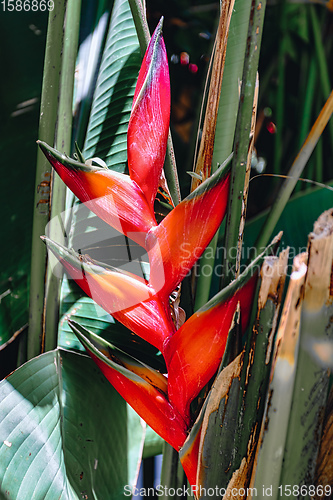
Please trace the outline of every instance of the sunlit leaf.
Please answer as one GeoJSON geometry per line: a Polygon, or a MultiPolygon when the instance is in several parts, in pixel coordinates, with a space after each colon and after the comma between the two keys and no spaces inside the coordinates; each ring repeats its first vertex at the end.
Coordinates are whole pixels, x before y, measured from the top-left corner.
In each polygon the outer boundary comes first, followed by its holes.
{"type": "Polygon", "coordinates": [[[0,423],[0,486],[1,498],[82,499],[82,494],[100,500],[122,498],[124,484],[134,484],[137,466],[142,446],[143,429],[139,417],[131,418],[131,428],[127,428],[128,407],[87,356],[57,349],[33,359],[0,383],[0,411],[3,416],[0,423]],[[126,443],[135,445],[136,461],[128,463],[126,443]],[[116,453],[109,453],[112,448],[116,453]]]}
{"type": "Polygon", "coordinates": [[[128,0],[115,0],[113,7],[110,24],[104,51],[96,84],[84,147],[82,151],[85,158],[100,157],[105,161],[108,167],[119,172],[125,172],[127,156],[127,131],[136,82],[141,62],[141,58],[138,40],[128,0]]]}

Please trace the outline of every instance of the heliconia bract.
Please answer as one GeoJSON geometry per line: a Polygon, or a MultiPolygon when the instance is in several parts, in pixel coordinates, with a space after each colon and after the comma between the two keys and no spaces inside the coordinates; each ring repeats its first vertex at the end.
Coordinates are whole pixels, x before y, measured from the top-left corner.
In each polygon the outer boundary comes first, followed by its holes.
{"type": "Polygon", "coordinates": [[[167,56],[164,41],[162,35],[162,19],[153,34],[142,63],[137,82],[128,129],[127,140],[128,162],[130,176],[141,188],[150,206],[153,206],[163,167],[166,150],[170,116],[170,86],[167,56]]]}

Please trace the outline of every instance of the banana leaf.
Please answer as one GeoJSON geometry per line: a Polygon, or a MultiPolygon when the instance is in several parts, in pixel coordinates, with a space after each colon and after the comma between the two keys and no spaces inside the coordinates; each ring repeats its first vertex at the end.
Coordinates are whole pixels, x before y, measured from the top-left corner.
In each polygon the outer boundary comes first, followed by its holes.
{"type": "Polygon", "coordinates": [[[3,416],[0,425],[0,499],[10,498],[80,499],[84,497],[99,499],[122,499],[124,494],[124,485],[135,485],[143,444],[144,431],[140,418],[131,411],[90,359],[83,355],[60,349],[56,349],[37,357],[25,364],[0,383],[0,411],[3,416]]]}
{"type": "MultiPolygon", "coordinates": [[[[95,156],[101,157],[106,163],[108,167],[124,173],[127,156],[127,129],[137,76],[140,68],[141,58],[137,36],[129,5],[127,0],[115,0],[113,8],[110,23],[95,90],[84,147],[82,152],[85,159],[95,156]]],[[[119,266],[119,260],[123,254],[127,255],[127,239],[119,233],[111,230],[107,225],[81,204],[75,201],[72,209],[68,204],[68,219],[72,221],[69,236],[69,245],[74,248],[84,247],[85,252],[89,251],[92,257],[97,256],[99,260],[119,266]]],[[[90,299],[81,299],[82,293],[72,280],[63,283],[61,308],[62,318],[70,313],[72,319],[89,322],[95,305],[90,299]],[[77,301],[80,301],[80,308],[76,308],[77,301]],[[78,310],[80,318],[76,317],[78,310]]],[[[63,319],[59,325],[59,341],[61,346],[66,347],[73,345],[79,347],[66,323],[63,319]]],[[[112,318],[98,310],[96,314],[103,316],[103,321],[97,323],[95,333],[100,333],[115,323],[112,318]]]]}

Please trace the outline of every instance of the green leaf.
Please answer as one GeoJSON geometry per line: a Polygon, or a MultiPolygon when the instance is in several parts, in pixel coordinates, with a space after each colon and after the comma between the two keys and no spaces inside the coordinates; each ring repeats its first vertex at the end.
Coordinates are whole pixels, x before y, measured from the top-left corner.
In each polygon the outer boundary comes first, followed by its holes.
{"type": "Polygon", "coordinates": [[[147,425],[145,438],[142,458],[148,458],[157,455],[162,454],[164,441],[159,435],[148,426],[147,425]]]}
{"type": "MultiPolygon", "coordinates": [[[[245,49],[251,5],[247,0],[235,0],[234,7],[230,22],[220,99],[217,118],[212,163],[212,171],[214,172],[219,164],[220,164],[231,154],[233,145],[237,114],[239,102],[239,84],[242,77],[245,53],[245,49]]],[[[211,288],[212,275],[200,273],[197,283],[195,302],[195,310],[199,308],[208,300],[211,288]]],[[[201,269],[213,269],[214,265],[218,235],[216,235],[208,246],[201,259],[201,269]]]]}
{"type": "Polygon", "coordinates": [[[250,156],[253,146],[253,140],[251,136],[255,129],[254,110],[257,106],[256,102],[258,89],[258,66],[266,1],[257,0],[251,4],[247,43],[245,55],[239,106],[235,130],[234,145],[234,155],[231,169],[230,186],[230,193],[226,218],[225,237],[224,242],[226,259],[223,264],[223,271],[222,283],[225,287],[239,272],[241,255],[244,221],[246,213],[250,163],[250,156]],[[237,192],[237,196],[232,194],[237,192]]]}
{"type": "Polygon", "coordinates": [[[0,383],[0,414],[5,415],[0,424],[0,498],[78,499],[87,498],[114,500],[123,498],[125,484],[134,484],[138,462],[143,446],[143,431],[139,417],[129,413],[128,407],[89,358],[82,355],[58,349],[33,359],[0,383]],[[128,447],[131,446],[131,455],[128,459],[128,447]],[[126,424],[129,415],[130,427],[126,424]]]}
{"type": "MultiPolygon", "coordinates": [[[[69,1],[66,6],[65,15],[65,24],[63,36],[63,45],[58,47],[61,57],[61,72],[59,86],[59,98],[53,95],[54,103],[57,108],[56,120],[54,124],[55,130],[55,137],[54,144],[56,148],[61,148],[65,151],[69,150],[72,140],[74,81],[80,27],[81,7],[81,0],[69,1]]],[[[43,295],[39,289],[33,291],[45,296],[40,322],[43,333],[43,350],[37,351],[36,355],[41,352],[51,350],[57,347],[57,331],[58,327],[61,283],[52,271],[52,265],[55,261],[53,256],[48,256],[45,280],[45,290],[43,295]]],[[[50,205],[50,220],[60,217],[66,207],[66,186],[58,175],[52,181],[52,197],[50,205]]],[[[63,243],[65,238],[63,228],[59,229],[58,225],[50,225],[48,235],[57,241],[63,243]]],[[[30,324],[30,337],[34,335],[39,342],[42,334],[30,324]]],[[[29,343],[30,357],[33,352],[31,348],[31,337],[29,343]]],[[[44,79],[44,87],[48,88],[47,83],[44,79]]],[[[38,325],[38,315],[35,321],[38,325]]],[[[33,258],[37,258],[32,251],[33,258]]]]}
{"type": "Polygon", "coordinates": [[[209,394],[209,398],[203,416],[203,420],[200,441],[198,468],[198,484],[205,488],[209,487],[216,484],[219,488],[226,488],[229,481],[235,469],[233,468],[235,455],[234,445],[237,429],[237,421],[236,416],[239,403],[239,399],[241,390],[240,385],[240,380],[241,372],[244,368],[244,354],[242,353],[220,373],[216,379],[209,394]]]}
{"type": "Polygon", "coordinates": [[[272,256],[266,257],[260,272],[261,282],[251,335],[249,335],[245,346],[244,365],[240,381],[240,399],[238,409],[238,430],[235,436],[235,456],[234,463],[240,466],[245,458],[248,478],[244,473],[245,483],[250,480],[250,474],[255,460],[256,446],[258,441],[262,419],[264,411],[272,357],[272,347],[276,333],[277,323],[279,315],[287,269],[288,255],[288,250],[284,250],[278,257],[272,256]]]}
{"type": "Polygon", "coordinates": [[[75,81],[73,107],[74,111],[73,124],[73,136],[76,140],[78,145],[82,146],[85,138],[93,97],[97,77],[110,19],[111,12],[113,4],[113,0],[90,0],[85,3],[82,10],[80,36],[81,40],[76,63],[77,65],[77,71],[75,81]]]}

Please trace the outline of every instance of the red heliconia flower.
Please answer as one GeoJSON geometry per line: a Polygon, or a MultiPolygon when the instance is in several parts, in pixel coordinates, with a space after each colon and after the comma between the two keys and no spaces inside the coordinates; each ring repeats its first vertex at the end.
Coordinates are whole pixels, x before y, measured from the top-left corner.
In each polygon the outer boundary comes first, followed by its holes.
{"type": "Polygon", "coordinates": [[[179,453],[179,458],[185,473],[189,482],[194,488],[194,494],[195,492],[195,488],[197,485],[197,470],[201,436],[202,425],[204,413],[207,401],[206,399],[198,417],[191,428],[190,432],[181,449],[179,453]]]}
{"type": "MultiPolygon", "coordinates": [[[[39,143],[41,149],[56,171],[76,196],[104,221],[142,246],[148,253],[150,268],[149,280],[103,265],[45,238],[48,247],[56,256],[70,276],[79,284],[85,293],[130,330],[159,349],[164,356],[168,372],[167,377],[112,346],[74,322],[69,322],[71,327],[105,376],[126,400],[150,426],[178,451],[184,446],[191,425],[190,404],[216,372],[221,361],[235,309],[240,301],[243,330],[248,321],[256,284],[256,275],[251,277],[251,267],[192,316],[177,331],[172,319],[169,297],[200,257],[218,229],[226,212],[230,180],[229,159],[208,179],[179,204],[157,225],[153,206],[160,180],[166,151],[170,114],[170,87],[166,52],[161,32],[162,20],[154,32],[142,64],[135,92],[127,139],[129,176],[103,168],[90,166],[70,159],[44,143],[39,143]]],[[[191,484],[195,486],[199,431],[182,454],[182,462],[191,484]]]]}
{"type": "Polygon", "coordinates": [[[82,202],[99,217],[116,229],[144,247],[147,231],[156,226],[153,205],[160,179],[166,151],[170,117],[170,86],[166,51],[162,35],[162,19],[152,37],[142,64],[135,92],[128,132],[128,161],[130,176],[103,168],[87,165],[74,161],[39,140],[39,145],[47,158],[65,183],[82,202]]]}
{"type": "Polygon", "coordinates": [[[160,296],[162,301],[167,303],[169,295],[184,278],[201,255],[215,234],[223,219],[226,211],[230,179],[229,166],[230,157],[217,171],[171,211],[158,226],[139,186],[126,175],[99,167],[93,167],[81,164],[66,157],[44,143],[39,144],[45,155],[64,181],[77,197],[83,202],[99,217],[146,249],[150,264],[150,284],[160,296]]]}

